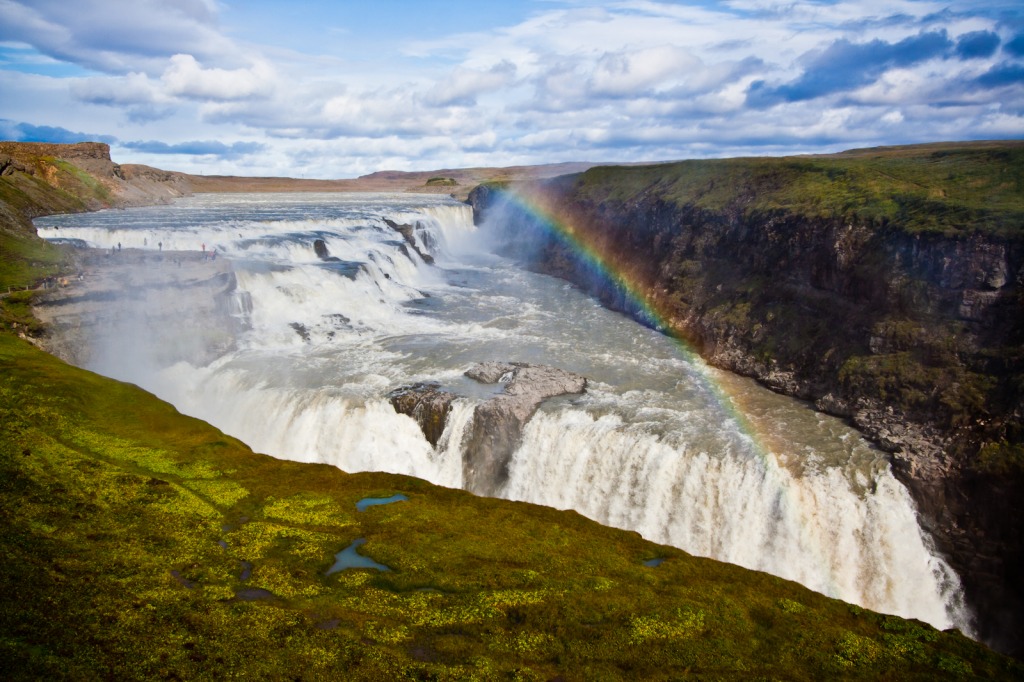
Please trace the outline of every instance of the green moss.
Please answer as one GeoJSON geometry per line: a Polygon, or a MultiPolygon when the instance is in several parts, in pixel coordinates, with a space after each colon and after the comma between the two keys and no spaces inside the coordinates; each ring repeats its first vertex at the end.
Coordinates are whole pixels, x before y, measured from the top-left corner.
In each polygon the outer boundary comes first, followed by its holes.
{"type": "Polygon", "coordinates": [[[1016,443],[1012,444],[1005,441],[987,443],[981,447],[975,459],[972,463],[972,468],[979,472],[998,476],[1019,475],[1024,474],[1024,445],[1016,443]]]}
{"type": "Polygon", "coordinates": [[[62,173],[64,177],[58,177],[58,183],[68,187],[77,195],[97,199],[108,204],[112,202],[113,198],[108,187],[101,182],[92,174],[62,159],[51,158],[47,160],[62,173]]]}
{"type": "Polygon", "coordinates": [[[971,371],[954,361],[938,362],[921,357],[919,352],[901,351],[893,353],[853,356],[846,360],[839,371],[838,378],[850,391],[870,396],[901,410],[904,414],[917,415],[928,413],[951,426],[967,424],[985,414],[988,397],[995,385],[995,377],[971,371]]]}
{"type": "Polygon", "coordinates": [[[13,289],[35,287],[46,277],[54,277],[71,269],[71,257],[67,248],[52,245],[36,237],[4,232],[0,225],[0,295],[6,294],[13,289]]]}
{"type": "Polygon", "coordinates": [[[312,494],[303,492],[282,500],[269,500],[262,511],[267,517],[291,523],[318,526],[346,527],[354,524],[353,516],[339,507],[330,496],[312,494]]]}
{"type": "Polygon", "coordinates": [[[459,184],[456,179],[448,177],[432,177],[427,180],[425,184],[427,186],[434,186],[453,187],[459,184]]]}

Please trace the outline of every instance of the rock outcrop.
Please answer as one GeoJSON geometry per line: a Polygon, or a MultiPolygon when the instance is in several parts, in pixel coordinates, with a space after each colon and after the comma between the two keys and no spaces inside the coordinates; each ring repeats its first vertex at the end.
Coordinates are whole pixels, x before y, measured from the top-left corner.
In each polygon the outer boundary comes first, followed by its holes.
{"type": "Polygon", "coordinates": [[[325,240],[319,238],[314,240],[313,246],[315,255],[325,262],[340,262],[340,259],[331,255],[327,246],[325,240]]]}
{"type": "Polygon", "coordinates": [[[516,363],[487,362],[476,365],[466,372],[466,376],[482,383],[502,383],[504,391],[477,406],[465,445],[466,458],[463,463],[464,482],[468,489],[479,494],[492,495],[507,481],[507,468],[512,454],[520,443],[523,427],[544,399],[562,395],[582,393],[586,387],[586,379],[582,376],[553,367],[516,363]]]}
{"type": "MultiPolygon", "coordinates": [[[[464,437],[462,448],[464,453],[463,473],[465,488],[480,495],[494,495],[507,480],[509,459],[520,443],[524,426],[544,400],[561,395],[578,394],[586,390],[587,380],[580,375],[553,367],[514,362],[485,362],[472,366],[464,375],[484,384],[500,384],[503,390],[475,407],[472,423],[464,437]]],[[[452,405],[458,396],[434,383],[422,383],[399,388],[387,396],[397,412],[408,415],[416,420],[428,441],[436,448],[445,429],[452,405]]]]}
{"type": "MultiPolygon", "coordinates": [[[[408,224],[399,224],[389,219],[384,219],[384,222],[392,229],[401,234],[406,242],[422,259],[426,264],[434,264],[434,258],[428,251],[421,248],[417,238],[416,226],[408,224]]],[[[421,232],[422,236],[427,236],[427,233],[421,232]]],[[[427,249],[432,245],[426,244],[427,249]]]]}
{"type": "Polygon", "coordinates": [[[409,386],[402,387],[388,394],[388,398],[396,412],[410,416],[419,424],[424,435],[430,444],[436,448],[446,427],[448,418],[452,410],[452,405],[458,396],[441,388],[440,384],[432,383],[420,383],[409,386]]]}
{"type": "Polygon", "coordinates": [[[847,418],[892,456],[893,470],[913,494],[925,524],[964,581],[968,601],[978,613],[980,635],[1001,650],[1024,654],[1024,520],[1015,503],[1024,491],[1024,212],[1011,187],[1024,185],[1024,145],[970,145],[806,159],[699,162],[653,167],[599,169],[522,189],[549,214],[542,222],[517,202],[502,203],[494,186],[477,189],[469,197],[477,216],[500,209],[507,251],[536,269],[572,281],[610,306],[687,341],[713,364],[755,378],[775,390],[815,402],[818,409],[847,418]],[[986,202],[958,189],[956,177],[969,173],[986,202]],[[602,268],[578,254],[578,242],[602,256],[602,268]],[[842,208],[822,208],[842,192],[855,198],[842,208]],[[609,278],[607,271],[630,276],[609,278]]]}

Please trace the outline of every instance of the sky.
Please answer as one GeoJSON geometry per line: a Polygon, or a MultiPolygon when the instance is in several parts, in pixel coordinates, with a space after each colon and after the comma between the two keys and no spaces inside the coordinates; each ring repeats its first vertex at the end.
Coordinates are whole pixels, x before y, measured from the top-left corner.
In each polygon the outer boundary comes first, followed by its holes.
{"type": "Polygon", "coordinates": [[[114,160],[194,173],[346,178],[381,170],[412,170],[585,161],[604,163],[829,152],[861,147],[956,140],[1024,138],[1024,0],[722,0],[371,0],[0,0],[0,139],[61,142],[92,140],[109,142],[114,160]]]}

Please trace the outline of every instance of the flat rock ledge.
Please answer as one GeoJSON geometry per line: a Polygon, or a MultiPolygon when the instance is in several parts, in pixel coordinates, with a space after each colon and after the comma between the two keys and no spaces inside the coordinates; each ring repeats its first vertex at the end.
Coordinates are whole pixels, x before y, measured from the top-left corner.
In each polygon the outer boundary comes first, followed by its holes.
{"type": "MultiPolygon", "coordinates": [[[[466,376],[481,383],[502,385],[503,391],[476,406],[471,426],[464,437],[463,475],[465,488],[477,494],[494,495],[508,479],[508,465],[512,454],[520,443],[524,426],[544,400],[561,395],[581,394],[586,390],[587,378],[555,367],[516,362],[486,362],[476,364],[465,372],[466,376]]],[[[454,401],[458,396],[434,383],[422,383],[399,388],[387,396],[397,412],[414,417],[426,437],[435,448],[444,430],[454,401]]]]}

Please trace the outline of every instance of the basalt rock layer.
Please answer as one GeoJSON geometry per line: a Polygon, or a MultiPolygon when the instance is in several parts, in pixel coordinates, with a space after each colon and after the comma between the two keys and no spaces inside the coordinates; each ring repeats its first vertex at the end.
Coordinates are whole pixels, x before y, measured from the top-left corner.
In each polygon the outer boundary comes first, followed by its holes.
{"type": "Polygon", "coordinates": [[[425,437],[432,446],[436,448],[444,432],[454,402],[458,396],[441,388],[439,383],[419,383],[397,389],[388,394],[389,401],[397,412],[412,417],[419,425],[425,437]]]}
{"type": "Polygon", "coordinates": [[[815,402],[818,408],[849,419],[892,456],[893,469],[914,495],[926,526],[962,576],[968,600],[978,613],[980,635],[1001,649],[1022,654],[1024,526],[1016,505],[1024,487],[1024,144],[979,143],[868,150],[824,157],[706,161],[641,167],[601,168],[518,189],[510,201],[506,189],[493,185],[474,190],[469,203],[503,239],[506,250],[539,270],[573,281],[608,305],[691,343],[710,363],[756,378],[775,390],[815,402]]]}

